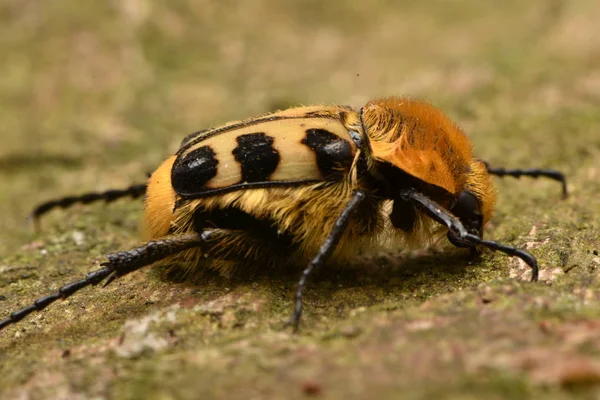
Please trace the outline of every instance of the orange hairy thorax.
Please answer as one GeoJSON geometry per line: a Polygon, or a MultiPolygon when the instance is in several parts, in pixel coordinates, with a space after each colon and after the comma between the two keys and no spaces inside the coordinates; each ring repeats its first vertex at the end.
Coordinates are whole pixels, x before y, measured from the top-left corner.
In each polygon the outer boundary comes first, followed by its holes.
{"type": "Polygon", "coordinates": [[[465,173],[468,169],[471,160],[472,146],[464,133],[447,116],[427,102],[393,97],[367,103],[364,109],[363,117],[371,143],[374,158],[391,163],[407,173],[423,181],[440,187],[453,194],[459,192],[465,186],[465,173]]]}

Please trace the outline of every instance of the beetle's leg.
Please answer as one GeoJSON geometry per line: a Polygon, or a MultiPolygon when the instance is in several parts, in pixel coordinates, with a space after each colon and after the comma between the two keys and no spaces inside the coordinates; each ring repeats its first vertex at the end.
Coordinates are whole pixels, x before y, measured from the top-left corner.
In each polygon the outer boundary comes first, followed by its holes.
{"type": "Polygon", "coordinates": [[[560,182],[562,186],[562,197],[566,198],[568,194],[566,178],[562,172],[551,169],[508,169],[500,167],[494,168],[489,166],[488,162],[482,161],[485,165],[489,174],[492,175],[502,177],[508,176],[518,178],[522,176],[537,178],[540,177],[545,177],[560,182]]]}
{"type": "Polygon", "coordinates": [[[76,196],[70,196],[52,200],[37,205],[30,215],[36,225],[40,217],[55,208],[66,208],[76,204],[87,204],[98,201],[111,202],[121,198],[128,197],[135,199],[143,196],[146,191],[146,184],[136,184],[124,189],[114,189],[101,192],[91,192],[76,196]]]}
{"type": "Polygon", "coordinates": [[[404,199],[411,202],[427,213],[427,215],[439,223],[448,227],[449,234],[453,235],[456,241],[468,244],[472,247],[479,245],[489,248],[493,250],[502,252],[508,255],[518,257],[531,267],[532,272],[531,281],[533,282],[538,280],[539,271],[536,258],[527,251],[508,246],[489,240],[485,240],[478,236],[468,232],[458,218],[454,217],[453,215],[438,204],[424,195],[411,189],[401,190],[399,195],[404,199]]]}
{"type": "Polygon", "coordinates": [[[307,278],[314,269],[319,267],[330,257],[348,225],[349,220],[353,213],[366,197],[365,191],[355,191],[338,218],[333,228],[321,246],[316,256],[312,259],[307,268],[305,268],[298,283],[295,298],[295,307],[290,322],[293,327],[294,331],[298,330],[300,320],[302,313],[302,297],[307,278]]]}
{"type": "Polygon", "coordinates": [[[95,285],[106,279],[106,285],[117,278],[170,256],[191,248],[202,246],[216,236],[226,232],[218,228],[197,233],[169,237],[149,242],[136,248],[107,255],[108,261],[101,264],[103,268],[89,273],[84,278],[61,287],[54,293],[38,299],[31,305],[13,313],[6,319],[0,322],[0,330],[19,321],[33,312],[42,310],[57,300],[66,298],[87,286],[95,285]]]}

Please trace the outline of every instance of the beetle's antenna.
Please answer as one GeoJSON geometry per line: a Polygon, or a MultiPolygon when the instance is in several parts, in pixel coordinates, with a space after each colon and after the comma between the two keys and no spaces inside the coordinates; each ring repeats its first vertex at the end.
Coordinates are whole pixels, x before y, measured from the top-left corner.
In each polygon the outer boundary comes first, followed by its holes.
{"type": "Polygon", "coordinates": [[[439,223],[446,226],[452,234],[456,235],[461,242],[470,243],[473,247],[479,245],[486,247],[492,250],[499,251],[511,256],[516,256],[528,264],[532,271],[531,281],[534,282],[538,280],[539,271],[537,261],[535,257],[527,251],[508,246],[489,240],[485,240],[478,236],[468,232],[460,221],[438,204],[424,195],[412,189],[401,190],[399,194],[404,200],[414,204],[427,213],[427,215],[439,223]]]}
{"type": "Polygon", "coordinates": [[[303,272],[301,277],[298,283],[295,298],[295,307],[290,322],[293,327],[295,333],[298,331],[299,324],[302,313],[302,297],[307,278],[314,269],[319,267],[330,257],[348,225],[349,220],[353,213],[366,197],[365,191],[354,191],[351,198],[337,219],[333,228],[321,246],[316,256],[311,261],[307,268],[303,272]]]}
{"type": "Polygon", "coordinates": [[[6,319],[0,322],[0,330],[19,321],[33,312],[42,310],[59,299],[64,299],[84,288],[91,285],[95,285],[107,279],[104,287],[115,279],[170,256],[191,248],[200,246],[212,238],[215,234],[222,233],[220,229],[204,230],[201,234],[196,233],[170,237],[150,242],[136,248],[107,255],[108,261],[100,264],[104,267],[89,273],[84,278],[61,287],[54,293],[38,299],[31,305],[14,312],[6,319]]]}
{"type": "Polygon", "coordinates": [[[76,196],[70,196],[52,200],[40,204],[34,209],[30,215],[36,225],[40,217],[55,208],[66,208],[76,204],[87,204],[98,201],[104,201],[108,203],[128,196],[134,199],[141,197],[146,193],[146,184],[136,184],[124,189],[114,189],[101,192],[92,192],[76,196]]]}
{"type": "Polygon", "coordinates": [[[551,169],[508,169],[500,167],[496,168],[490,167],[487,162],[483,161],[489,174],[492,175],[502,177],[508,176],[518,178],[522,176],[532,177],[534,178],[545,177],[560,182],[562,185],[562,196],[564,200],[568,195],[566,178],[562,172],[551,169]]]}

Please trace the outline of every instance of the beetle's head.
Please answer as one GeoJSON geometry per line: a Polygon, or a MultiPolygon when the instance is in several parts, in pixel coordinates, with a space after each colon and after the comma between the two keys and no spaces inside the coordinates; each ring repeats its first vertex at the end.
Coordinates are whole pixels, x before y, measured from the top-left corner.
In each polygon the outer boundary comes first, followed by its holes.
{"type": "MultiPolygon", "coordinates": [[[[496,194],[493,182],[484,163],[478,160],[472,160],[466,173],[466,182],[463,189],[456,195],[454,204],[450,206],[449,211],[453,213],[462,223],[469,233],[482,237],[483,235],[483,227],[488,223],[492,216],[495,202],[496,194]]],[[[448,236],[449,241],[459,247],[468,247],[460,241],[458,237],[449,231],[448,236]]]]}

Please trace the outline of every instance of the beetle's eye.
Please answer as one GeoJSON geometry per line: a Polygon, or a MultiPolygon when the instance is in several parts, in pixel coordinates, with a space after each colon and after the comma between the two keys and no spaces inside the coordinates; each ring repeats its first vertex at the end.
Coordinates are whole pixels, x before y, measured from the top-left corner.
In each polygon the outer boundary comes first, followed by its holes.
{"type": "Polygon", "coordinates": [[[459,216],[467,215],[475,213],[480,215],[480,205],[479,201],[474,194],[468,191],[462,191],[459,195],[457,200],[455,204],[452,208],[452,212],[459,216]]]}
{"type": "Polygon", "coordinates": [[[479,200],[472,192],[466,191],[462,191],[459,195],[456,202],[450,211],[459,218],[467,230],[471,233],[481,236],[483,220],[481,213],[481,205],[479,200]]]}

